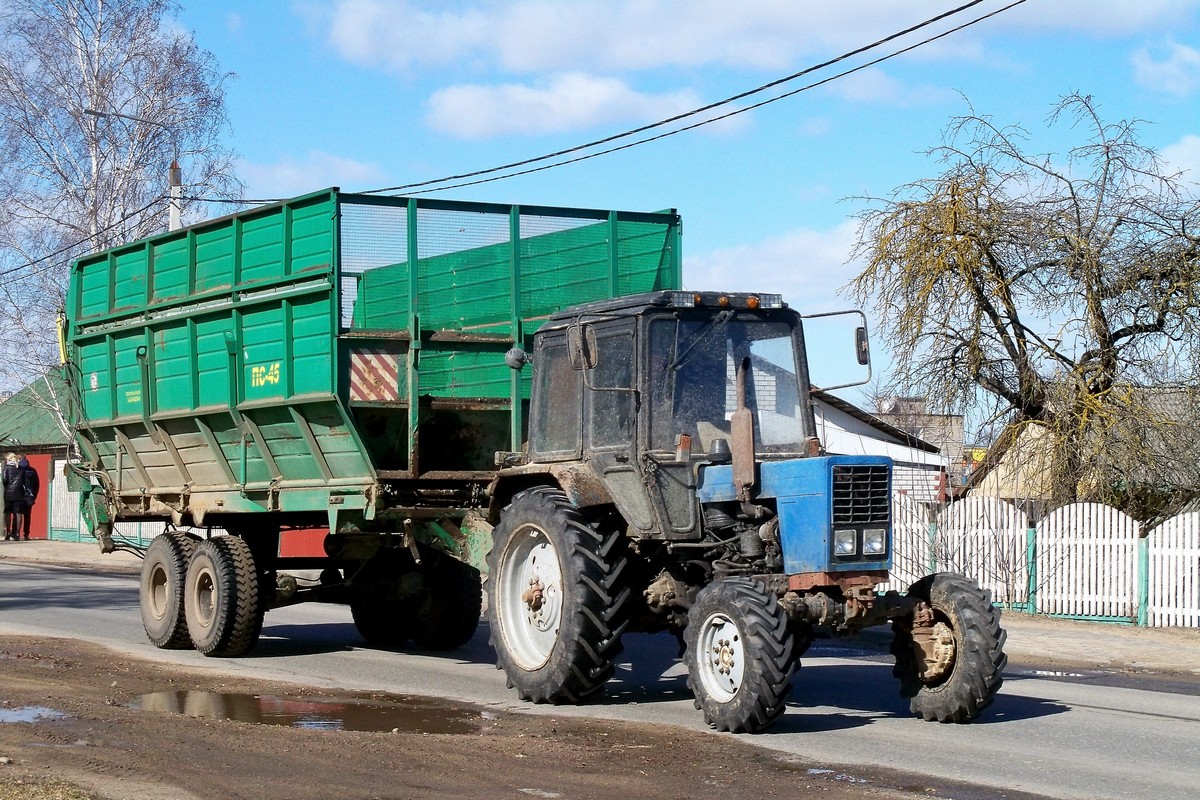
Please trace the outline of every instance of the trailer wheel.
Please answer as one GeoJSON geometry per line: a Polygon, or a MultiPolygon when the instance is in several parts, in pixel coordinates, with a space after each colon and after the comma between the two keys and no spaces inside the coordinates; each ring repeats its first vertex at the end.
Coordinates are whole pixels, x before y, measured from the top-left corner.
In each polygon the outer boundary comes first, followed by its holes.
{"type": "Polygon", "coordinates": [[[382,649],[394,649],[400,647],[409,639],[408,626],[408,610],[404,602],[368,596],[364,597],[356,596],[349,604],[356,629],[370,646],[382,649]]]}
{"type": "Polygon", "coordinates": [[[235,536],[221,536],[204,541],[194,551],[186,577],[184,603],[187,628],[195,648],[203,654],[213,656],[241,656],[254,647],[261,631],[263,612],[260,602],[258,573],[249,547],[245,541],[235,536]]]}
{"type": "Polygon", "coordinates": [[[494,532],[494,545],[489,557],[489,598],[490,642],[497,653],[497,667],[504,670],[508,684],[522,699],[538,703],[576,703],[598,693],[613,673],[613,659],[621,650],[621,635],[625,627],[630,590],[625,584],[626,556],[621,532],[616,527],[590,523],[559,489],[540,487],[519,492],[504,510],[494,532]]]}
{"type": "Polygon", "coordinates": [[[731,578],[713,582],[701,590],[688,613],[689,621],[684,632],[689,685],[695,696],[694,706],[703,712],[705,721],[716,730],[738,733],[753,733],[763,730],[784,713],[791,691],[791,679],[798,665],[787,617],[774,595],[760,582],[743,578],[731,578]]]}
{"type": "Polygon", "coordinates": [[[926,620],[917,622],[912,615],[894,620],[892,652],[896,659],[894,674],[899,680],[901,696],[910,698],[910,711],[927,721],[964,723],[973,719],[990,704],[1002,683],[1002,672],[1007,662],[1003,649],[1007,634],[999,625],[1000,612],[992,606],[990,595],[970,579],[953,573],[938,573],[926,577],[911,586],[908,592],[927,605],[918,608],[917,616],[924,614],[926,620]]]}
{"type": "Polygon", "coordinates": [[[467,564],[446,555],[422,571],[426,585],[413,604],[411,632],[412,640],[418,647],[429,650],[450,650],[466,644],[474,635],[479,624],[482,607],[482,581],[480,572],[467,564]]]}
{"type": "Polygon", "coordinates": [[[157,647],[164,649],[188,649],[193,646],[187,628],[184,607],[184,587],[190,559],[196,547],[196,540],[178,531],[168,531],[154,538],[146,552],[141,572],[139,596],[142,621],[149,640],[157,647]]]}

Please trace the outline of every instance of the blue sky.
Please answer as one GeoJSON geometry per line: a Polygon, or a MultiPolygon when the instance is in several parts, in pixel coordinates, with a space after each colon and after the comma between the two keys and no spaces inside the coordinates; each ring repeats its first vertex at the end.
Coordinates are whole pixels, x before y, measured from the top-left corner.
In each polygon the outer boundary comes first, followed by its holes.
{"type": "MultiPolygon", "coordinates": [[[[856,1],[745,0],[475,0],[347,0],[246,3],[242,0],[185,0],[177,21],[230,72],[228,111],[248,197],[283,197],[333,185],[352,191],[411,183],[528,158],[640,126],[772,81],[882,38],[962,4],[964,0],[856,1]]],[[[858,270],[848,261],[862,196],[881,196],[940,170],[924,152],[937,144],[950,119],[969,109],[1029,129],[1035,152],[1061,152],[1073,142],[1046,132],[1045,119],[1058,98],[1073,92],[1093,95],[1105,120],[1142,119],[1143,141],[1196,181],[1200,176],[1200,0],[1029,0],[1002,14],[895,59],[728,120],[615,154],[525,176],[437,193],[444,198],[638,210],[678,209],[684,218],[684,279],[688,288],[782,292],[791,305],[809,313],[849,306],[837,292],[858,270]]],[[[986,0],[947,21],[778,89],[777,94],[911,44],[1009,4],[986,0]]],[[[877,368],[887,361],[877,342],[877,368]]]]}

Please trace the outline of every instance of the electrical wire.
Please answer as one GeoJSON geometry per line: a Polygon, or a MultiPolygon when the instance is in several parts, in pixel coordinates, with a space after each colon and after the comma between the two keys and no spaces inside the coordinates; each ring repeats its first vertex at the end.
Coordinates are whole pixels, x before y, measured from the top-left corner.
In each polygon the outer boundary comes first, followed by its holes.
{"type": "MultiPolygon", "coordinates": [[[[674,116],[586,143],[543,155],[485,169],[391,187],[362,191],[361,195],[404,191],[466,178],[471,178],[516,168],[589,149],[671,124],[730,104],[787,83],[871,50],[960,13],[983,2],[983,0],[972,0],[964,4],[871,43],[846,52],[836,57],[751,89],[674,116]]],[[[455,188],[466,185],[474,185],[467,183],[444,188],[455,188]]],[[[560,163],[574,163],[575,159],[571,159],[560,163]]],[[[689,130],[696,126],[690,126],[680,130],[689,130]]],[[[619,148],[604,151],[613,152],[619,148]]],[[[527,173],[519,171],[516,175],[527,173]]],[[[654,141],[650,138],[642,141],[654,141]]]]}
{"type": "MultiPolygon", "coordinates": [[[[541,166],[480,179],[441,186],[407,193],[411,195],[418,195],[477,185],[535,173],[621,151],[666,138],[748,112],[826,84],[854,73],[882,63],[979,23],[1024,3],[1027,0],[1016,0],[1008,5],[914,44],[823,79],[757,103],[744,107],[676,129],[614,147],[541,166]]],[[[475,175],[484,175],[496,169],[471,173],[475,175]]],[[[545,159],[540,158],[522,162],[526,164],[545,159]]],[[[440,181],[409,185],[417,187],[440,181]]],[[[574,149],[563,152],[575,152],[574,149]]]]}
{"type": "MultiPolygon", "coordinates": [[[[66,253],[85,243],[90,241],[108,232],[129,220],[147,211],[156,204],[166,199],[166,195],[160,195],[139,209],[126,215],[107,226],[73,243],[48,254],[16,266],[0,271],[0,278],[28,268],[66,253]]],[[[41,270],[35,270],[32,275],[43,274],[55,265],[51,264],[41,270]]]]}
{"type": "MultiPolygon", "coordinates": [[[[1026,2],[1019,0],[919,42],[821,80],[754,104],[663,133],[599,151],[533,168],[510,172],[506,171],[587,150],[711,111],[792,81],[871,50],[979,5],[985,0],[973,0],[878,40],[792,74],[700,107],[662,120],[558,151],[489,168],[396,186],[365,190],[359,194],[406,193],[417,195],[477,185],[538,172],[583,161],[628,149],[711,124],[751,111],[841,78],[904,54],[989,19],[1026,2]],[[449,182],[486,175],[493,177],[456,183],[449,182]]],[[[187,197],[191,201],[238,204],[258,204],[279,202],[286,198],[230,200],[221,198],[187,197]]]]}
{"type": "Polygon", "coordinates": [[[257,205],[281,202],[291,198],[262,198],[258,199],[238,198],[233,199],[227,198],[214,198],[195,196],[184,196],[179,198],[181,201],[190,201],[221,204],[248,205],[257,205]]]}

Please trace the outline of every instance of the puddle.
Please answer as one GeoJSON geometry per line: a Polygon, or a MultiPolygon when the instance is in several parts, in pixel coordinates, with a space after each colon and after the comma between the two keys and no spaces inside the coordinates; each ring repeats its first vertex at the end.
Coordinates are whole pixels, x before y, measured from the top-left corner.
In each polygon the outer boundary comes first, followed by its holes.
{"type": "Polygon", "coordinates": [[[496,718],[494,714],[448,708],[425,700],[407,699],[395,704],[386,704],[351,701],[322,701],[287,699],[275,696],[197,691],[165,691],[142,695],[132,705],[134,709],[180,714],[211,719],[229,719],[244,722],[315,730],[419,733],[426,734],[466,734],[479,732],[487,720],[496,718]]]}
{"type": "Polygon", "coordinates": [[[30,723],[38,721],[54,720],[64,718],[67,714],[50,708],[37,706],[27,706],[18,708],[0,708],[0,724],[17,723],[30,723]]]}

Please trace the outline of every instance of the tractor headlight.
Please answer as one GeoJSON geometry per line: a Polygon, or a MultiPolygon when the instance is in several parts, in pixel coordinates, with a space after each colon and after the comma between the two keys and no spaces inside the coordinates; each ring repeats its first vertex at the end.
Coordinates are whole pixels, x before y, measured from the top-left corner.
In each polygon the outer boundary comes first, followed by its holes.
{"type": "Polygon", "coordinates": [[[852,556],[857,554],[857,531],[853,530],[836,530],[834,533],[834,554],[839,557],[852,556]]]}
{"type": "Polygon", "coordinates": [[[886,529],[868,529],[864,531],[863,542],[863,550],[864,554],[873,555],[883,555],[886,551],[887,540],[886,529]]]}

